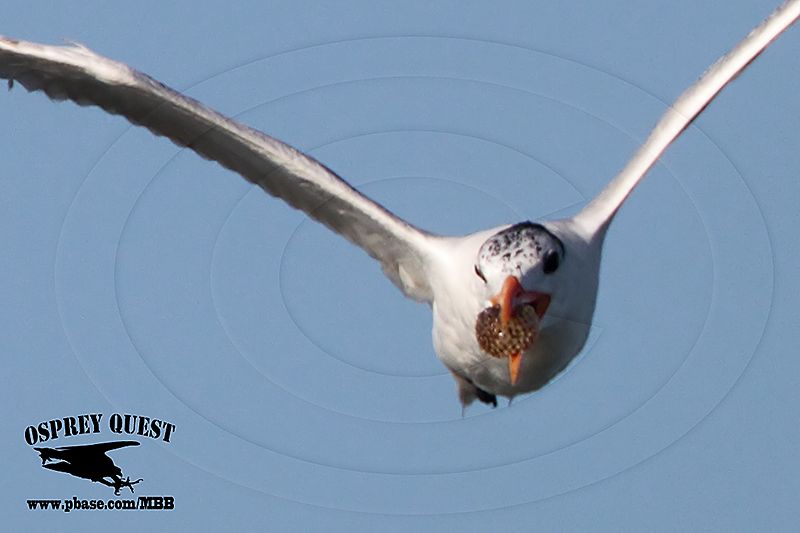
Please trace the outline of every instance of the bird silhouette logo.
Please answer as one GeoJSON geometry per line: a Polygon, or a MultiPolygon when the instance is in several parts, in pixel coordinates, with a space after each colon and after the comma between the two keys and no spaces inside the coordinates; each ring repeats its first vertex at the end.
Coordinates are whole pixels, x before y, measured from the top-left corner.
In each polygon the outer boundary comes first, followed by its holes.
{"type": "Polygon", "coordinates": [[[143,479],[132,481],[128,475],[124,480],[122,471],[106,453],[110,451],[129,446],[139,446],[139,442],[133,441],[116,441],[111,442],[54,448],[38,447],[33,448],[39,453],[42,463],[42,467],[50,470],[67,473],[76,477],[87,479],[114,488],[115,495],[119,495],[121,489],[127,487],[133,494],[134,490],[133,485],[140,483],[143,479]]]}

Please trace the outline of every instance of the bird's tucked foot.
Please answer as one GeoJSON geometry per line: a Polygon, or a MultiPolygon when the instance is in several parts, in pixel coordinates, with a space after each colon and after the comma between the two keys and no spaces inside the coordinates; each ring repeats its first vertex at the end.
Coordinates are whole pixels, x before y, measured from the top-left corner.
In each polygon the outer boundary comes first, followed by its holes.
{"type": "Polygon", "coordinates": [[[492,405],[492,407],[497,407],[497,399],[496,395],[487,392],[479,387],[475,386],[476,396],[479,401],[488,405],[492,405]]]}
{"type": "Polygon", "coordinates": [[[495,394],[492,394],[476,386],[470,379],[466,378],[451,370],[458,387],[459,400],[464,408],[472,403],[476,399],[485,404],[497,407],[497,398],[495,394]]]}

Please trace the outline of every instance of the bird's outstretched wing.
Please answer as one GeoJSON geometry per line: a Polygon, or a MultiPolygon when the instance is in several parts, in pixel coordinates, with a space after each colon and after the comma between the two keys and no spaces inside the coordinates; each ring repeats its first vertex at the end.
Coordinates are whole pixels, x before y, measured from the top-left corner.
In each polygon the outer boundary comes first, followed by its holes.
{"type": "Polygon", "coordinates": [[[8,79],[10,88],[16,80],[30,91],[41,90],[54,100],[71,100],[81,105],[96,105],[111,113],[122,115],[135,124],[140,125],[238,173],[270,194],[280,198],[359,246],[380,262],[385,273],[407,296],[420,301],[432,301],[433,296],[426,273],[428,250],[433,236],[414,227],[363,195],[318,161],[281,142],[225,116],[141,73],[126,65],[101,56],[80,45],[50,46],[0,37],[0,77],[8,79]]]}
{"type": "Polygon", "coordinates": [[[55,449],[59,452],[70,452],[93,453],[105,453],[109,451],[129,446],[138,446],[141,444],[136,441],[113,441],[111,442],[61,447],[55,449]]]}
{"type": "Polygon", "coordinates": [[[776,10],[732,50],[711,66],[697,82],[684,92],[664,114],[646,140],[615,179],[574,218],[591,235],[608,224],[629,194],[666,149],[723,88],[766,48],[771,42],[800,16],[800,0],[790,0],[776,10]]]}

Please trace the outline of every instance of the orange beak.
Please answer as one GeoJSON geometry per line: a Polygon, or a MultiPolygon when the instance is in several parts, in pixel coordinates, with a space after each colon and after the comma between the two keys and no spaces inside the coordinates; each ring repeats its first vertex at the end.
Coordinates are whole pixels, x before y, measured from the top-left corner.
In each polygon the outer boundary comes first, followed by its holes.
{"type": "MultiPolygon", "coordinates": [[[[492,305],[500,305],[500,319],[501,327],[506,330],[515,308],[515,300],[518,305],[532,304],[537,315],[541,319],[549,307],[551,299],[550,295],[538,292],[524,290],[518,278],[509,275],[505,280],[500,292],[491,298],[492,305]]],[[[522,353],[514,353],[509,356],[508,361],[510,381],[513,386],[517,382],[522,359],[522,353]]]]}
{"type": "Polygon", "coordinates": [[[517,381],[521,365],[522,357],[522,352],[512,353],[508,358],[508,365],[510,380],[511,385],[515,385],[517,381]]]}

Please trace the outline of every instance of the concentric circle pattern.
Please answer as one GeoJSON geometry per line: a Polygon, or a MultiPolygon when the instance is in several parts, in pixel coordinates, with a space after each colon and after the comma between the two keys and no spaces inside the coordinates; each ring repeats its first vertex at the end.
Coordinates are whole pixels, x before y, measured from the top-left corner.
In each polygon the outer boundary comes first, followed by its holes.
{"type": "MultiPolygon", "coordinates": [[[[90,378],[107,397],[134,408],[138,397],[158,398],[197,439],[183,439],[176,452],[189,462],[238,484],[295,501],[358,511],[403,514],[450,513],[495,508],[542,499],[609,477],[650,457],[684,435],[716,406],[744,369],[762,333],[770,302],[772,275],[769,261],[733,262],[735,240],[719,238],[736,227],[754,257],[771,257],[761,214],[739,175],[711,139],[692,127],[638,190],[613,226],[607,240],[596,321],[586,350],[561,377],[539,392],[494,410],[473,405],[462,418],[452,381],[432,353],[429,308],[405,300],[364,253],[234,175],[133,127],[99,161],[76,197],[61,233],[56,270],[57,295],[65,331],[90,378]],[[159,144],[160,159],[141,160],[136,154],[151,143],[159,144]],[[511,480],[527,479],[526,491],[503,491],[511,480]],[[339,483],[358,490],[337,491],[339,483]]],[[[261,59],[195,86],[189,94],[316,156],[369,195],[421,227],[445,234],[461,234],[503,223],[573,212],[615,174],[666,106],[638,88],[592,68],[540,52],[480,41],[412,37],[345,41],[261,59]]]]}

